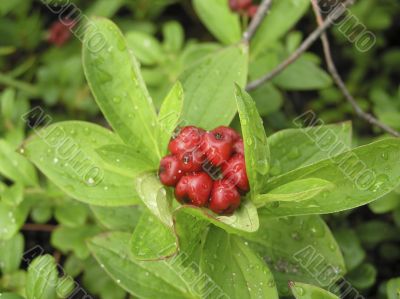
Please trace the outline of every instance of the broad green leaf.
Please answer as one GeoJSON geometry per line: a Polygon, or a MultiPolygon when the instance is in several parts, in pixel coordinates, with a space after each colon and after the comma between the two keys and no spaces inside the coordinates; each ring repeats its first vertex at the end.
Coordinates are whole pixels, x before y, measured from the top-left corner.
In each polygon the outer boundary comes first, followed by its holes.
{"type": "Polygon", "coordinates": [[[294,63],[288,66],[281,74],[274,78],[273,83],[279,87],[286,90],[308,90],[323,89],[328,87],[332,85],[332,80],[328,73],[323,70],[315,63],[305,58],[300,58],[294,63]]]}
{"type": "Polygon", "coordinates": [[[24,249],[24,238],[22,234],[17,234],[8,240],[4,240],[0,241],[0,267],[1,273],[5,274],[12,273],[18,270],[21,262],[24,249]]]}
{"type": "Polygon", "coordinates": [[[38,180],[36,172],[33,166],[26,158],[19,154],[4,140],[0,140],[0,174],[16,182],[20,182],[27,186],[35,186],[38,184],[38,180]]]}
{"type": "Polygon", "coordinates": [[[136,182],[136,189],[140,198],[144,204],[152,214],[158,218],[162,223],[168,227],[172,227],[173,225],[172,215],[170,206],[171,202],[171,197],[167,193],[166,189],[155,174],[149,173],[137,177],[136,182]]]}
{"type": "Polygon", "coordinates": [[[55,261],[53,257],[49,255],[44,255],[37,258],[29,265],[27,278],[26,283],[26,291],[27,299],[35,299],[39,298],[44,299],[56,299],[56,288],[58,280],[58,275],[55,261]]]}
{"type": "Polygon", "coordinates": [[[208,297],[211,298],[266,298],[271,299],[278,298],[278,294],[275,286],[274,277],[261,258],[242,240],[238,237],[227,233],[222,230],[215,227],[211,227],[208,233],[202,250],[201,263],[201,268],[221,289],[219,296],[208,297]]]}
{"type": "Polygon", "coordinates": [[[282,0],[280,1],[273,1],[268,16],[265,18],[252,40],[251,46],[252,56],[256,56],[268,46],[275,42],[285,34],[290,28],[294,26],[297,22],[306,12],[309,6],[309,0],[298,0],[294,1],[290,0],[282,0]]]}
{"type": "MultiPolygon", "coordinates": [[[[276,176],[298,168],[303,167],[334,156],[351,149],[351,140],[352,130],[350,121],[344,123],[331,125],[311,127],[300,129],[288,129],[280,131],[268,137],[268,141],[271,153],[271,175],[276,176]]],[[[310,112],[294,120],[294,124],[301,127],[304,125],[312,125],[318,121],[315,114],[310,112]]]]}
{"type": "Polygon", "coordinates": [[[304,179],[296,180],[280,186],[276,188],[265,194],[256,195],[255,200],[256,205],[262,205],[268,202],[275,201],[301,201],[313,198],[319,194],[323,191],[328,189],[332,189],[334,185],[328,181],[320,179],[313,178],[304,179]]]}
{"type": "Polygon", "coordinates": [[[251,97],[253,98],[256,103],[257,109],[261,116],[266,116],[279,110],[283,103],[283,96],[281,92],[271,83],[267,83],[254,90],[250,92],[251,97]]]}
{"type": "Polygon", "coordinates": [[[262,182],[269,170],[270,153],[262,120],[258,113],[255,103],[250,96],[238,86],[236,86],[236,99],[243,136],[247,174],[249,178],[250,188],[254,201],[254,195],[259,194],[262,182]]]}
{"type": "Polygon", "coordinates": [[[162,62],[164,58],[164,54],[161,45],[158,40],[151,35],[143,32],[137,31],[131,31],[126,34],[126,41],[128,46],[133,52],[135,56],[142,64],[147,65],[153,65],[162,62]]]}
{"type": "Polygon", "coordinates": [[[253,232],[259,229],[259,224],[257,212],[257,209],[253,203],[249,200],[245,200],[241,205],[239,209],[237,209],[233,215],[229,216],[223,216],[215,214],[208,209],[203,208],[199,208],[194,206],[185,205],[178,208],[173,212],[177,215],[182,212],[187,213],[201,219],[206,220],[219,227],[231,233],[235,233],[239,234],[243,232],[253,232]]]}
{"type": "Polygon", "coordinates": [[[366,257],[366,253],[362,246],[358,237],[355,231],[348,228],[344,228],[346,229],[335,230],[334,235],[342,251],[346,266],[347,270],[350,271],[361,264],[366,257]]]}
{"type": "Polygon", "coordinates": [[[393,278],[388,281],[386,287],[388,299],[398,299],[400,294],[400,278],[393,278]]]}
{"type": "Polygon", "coordinates": [[[183,93],[183,88],[179,81],[172,88],[167,96],[162,103],[158,117],[160,128],[159,136],[161,153],[164,155],[168,152],[168,144],[176,127],[177,127],[180,116],[181,116],[184,98],[183,93]]]}
{"type": "Polygon", "coordinates": [[[115,172],[127,177],[134,178],[140,174],[146,172],[157,169],[158,165],[155,165],[155,163],[148,159],[141,153],[131,147],[121,144],[111,144],[109,145],[105,145],[101,147],[96,149],[96,151],[107,165],[115,172]]]}
{"type": "Polygon", "coordinates": [[[267,204],[263,209],[272,216],[282,216],[331,213],[354,208],[368,203],[381,197],[394,189],[399,184],[400,172],[400,166],[397,162],[400,158],[400,139],[389,138],[366,145],[319,162],[287,173],[281,176],[272,178],[266,185],[265,193],[282,185],[298,179],[314,178],[318,178],[329,181],[335,185],[336,187],[329,191],[322,192],[320,196],[300,202],[282,202],[267,204]]]}
{"type": "Polygon", "coordinates": [[[100,266],[93,258],[90,258],[85,260],[84,268],[85,270],[82,276],[82,281],[86,291],[92,295],[96,295],[100,298],[109,299],[122,299],[127,298],[126,292],[119,286],[117,282],[112,279],[104,270],[104,266],[100,266]]]}
{"type": "Polygon", "coordinates": [[[33,221],[37,223],[47,223],[51,219],[53,215],[53,211],[51,205],[47,203],[45,204],[38,204],[33,206],[31,211],[30,215],[33,221]]]}
{"type": "Polygon", "coordinates": [[[377,276],[377,271],[373,264],[367,263],[363,263],[353,270],[346,275],[346,279],[347,279],[349,283],[357,289],[363,290],[367,289],[371,287],[375,284],[377,276]]]}
{"type": "Polygon", "coordinates": [[[379,220],[372,220],[370,221],[364,222],[360,224],[356,227],[356,232],[362,244],[367,247],[372,248],[378,246],[378,244],[389,241],[400,241],[400,236],[397,229],[391,224],[387,222],[379,220]]]}
{"type": "Polygon", "coordinates": [[[24,223],[28,215],[29,205],[26,201],[22,202],[19,206],[10,206],[0,201],[0,240],[7,240],[13,237],[24,223]]]}
{"type": "Polygon", "coordinates": [[[291,280],[320,285],[327,285],[337,280],[340,276],[344,274],[345,264],[340,249],[330,231],[328,227],[319,216],[310,216],[271,218],[260,209],[260,229],[256,232],[249,234],[243,235],[250,245],[265,261],[269,266],[273,273],[281,295],[288,295],[287,282],[291,280]]]}
{"type": "Polygon", "coordinates": [[[181,261],[177,258],[161,261],[140,261],[130,257],[130,250],[129,246],[130,238],[130,233],[125,233],[116,232],[95,237],[89,241],[89,246],[90,250],[96,259],[104,268],[109,275],[124,289],[134,296],[141,298],[159,298],[174,299],[201,298],[193,294],[191,288],[193,280],[201,277],[195,277],[191,268],[182,267],[181,261]]]}
{"type": "Polygon", "coordinates": [[[296,299],[339,299],[337,296],[325,290],[315,286],[307,284],[296,282],[291,282],[289,285],[293,294],[294,295],[296,299]]]}
{"type": "Polygon", "coordinates": [[[65,254],[71,251],[80,259],[86,259],[89,255],[89,251],[85,242],[87,238],[88,239],[100,233],[100,229],[96,226],[92,225],[88,225],[77,228],[72,228],[60,226],[52,233],[51,238],[51,244],[56,248],[65,254]]]}
{"type": "Polygon", "coordinates": [[[25,144],[25,152],[28,158],[57,186],[70,196],[78,200],[94,205],[117,206],[137,204],[139,201],[137,194],[134,190],[135,186],[132,179],[116,173],[105,164],[94,149],[109,144],[114,144],[119,143],[119,138],[110,131],[91,123],[75,121],[69,121],[54,124],[42,130],[38,131],[37,135],[31,137],[25,144]]]}
{"type": "Polygon", "coordinates": [[[96,31],[102,37],[96,42],[95,35],[90,31],[86,34],[83,49],[83,66],[88,83],[96,101],[109,123],[124,141],[136,149],[146,153],[152,159],[157,160],[160,156],[156,137],[157,119],[153,104],[140,73],[139,64],[131,53],[122,34],[116,25],[107,19],[94,18],[91,23],[96,26],[96,31]]]}
{"type": "Polygon", "coordinates": [[[54,215],[58,223],[64,226],[72,227],[76,227],[83,226],[88,218],[89,210],[86,205],[74,200],[64,200],[61,204],[56,206],[54,215]]]}
{"type": "Polygon", "coordinates": [[[233,44],[239,41],[241,37],[240,19],[238,14],[230,10],[227,0],[193,0],[193,4],[196,12],[200,19],[211,32],[215,37],[223,43],[228,45],[233,44]]]}
{"type": "Polygon", "coordinates": [[[234,96],[234,82],[244,87],[247,77],[248,55],[248,48],[244,45],[240,44],[225,48],[202,59],[185,70],[180,77],[180,81],[183,86],[185,97],[182,119],[186,123],[195,125],[203,128],[209,130],[221,125],[229,125],[236,113],[237,109],[234,96]]]}
{"type": "Polygon", "coordinates": [[[114,15],[121,7],[124,3],[124,1],[122,0],[108,1],[110,0],[98,0],[100,1],[93,2],[93,3],[85,13],[85,15],[93,16],[110,17],[114,16],[114,15]]]}
{"type": "Polygon", "coordinates": [[[148,212],[142,214],[141,218],[134,231],[131,242],[131,250],[134,258],[141,260],[155,260],[169,257],[177,253],[178,248],[178,244],[174,229],[167,227],[156,218],[148,212]]]}
{"type": "Polygon", "coordinates": [[[8,188],[4,190],[4,191],[1,195],[2,201],[7,204],[14,206],[18,206],[23,200],[23,198],[24,186],[20,183],[15,183],[15,184],[8,188]]]}
{"type": "Polygon", "coordinates": [[[90,206],[91,209],[95,217],[102,226],[110,230],[128,231],[132,232],[136,226],[143,211],[142,206],[134,206],[114,207],[110,207],[90,206]]]}
{"type": "Polygon", "coordinates": [[[0,280],[0,286],[2,289],[9,290],[13,290],[19,293],[24,294],[25,294],[25,290],[26,282],[27,272],[23,270],[18,270],[12,273],[8,274],[3,274],[0,280]]]}

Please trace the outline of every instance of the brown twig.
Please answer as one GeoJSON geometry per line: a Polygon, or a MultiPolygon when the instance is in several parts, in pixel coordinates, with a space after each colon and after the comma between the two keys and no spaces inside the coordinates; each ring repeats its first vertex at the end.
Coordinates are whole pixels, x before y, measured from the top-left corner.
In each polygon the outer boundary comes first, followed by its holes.
{"type": "Polygon", "coordinates": [[[272,2],[272,0],[263,0],[258,9],[257,12],[250,23],[247,29],[243,34],[242,41],[246,43],[249,43],[252,38],[264,19],[266,15],[267,14],[272,2]]]}
{"type": "MultiPolygon", "coordinates": [[[[400,137],[400,132],[397,131],[381,122],[372,115],[363,111],[361,107],[357,103],[355,99],[347,88],[343,80],[339,74],[336,67],[332,57],[329,40],[327,34],[324,32],[321,37],[325,59],[328,69],[334,81],[340,90],[343,94],[345,98],[351,105],[354,111],[358,116],[367,121],[367,122],[380,128],[386,132],[396,137],[400,137]]],[[[311,1],[316,18],[318,26],[321,27],[324,23],[323,17],[322,17],[319,6],[316,0],[311,0],[311,1]]]]}
{"type": "Polygon", "coordinates": [[[22,230],[29,231],[38,231],[47,232],[51,232],[56,229],[57,225],[43,224],[27,223],[23,225],[22,230]]]}
{"type": "Polygon", "coordinates": [[[333,23],[337,19],[347,10],[345,9],[355,1],[353,0],[346,0],[346,1],[338,5],[328,16],[323,24],[313,31],[293,53],[284,61],[280,64],[273,70],[265,75],[249,83],[246,88],[249,91],[253,90],[270,80],[279,74],[291,64],[297,60],[333,23]]]}

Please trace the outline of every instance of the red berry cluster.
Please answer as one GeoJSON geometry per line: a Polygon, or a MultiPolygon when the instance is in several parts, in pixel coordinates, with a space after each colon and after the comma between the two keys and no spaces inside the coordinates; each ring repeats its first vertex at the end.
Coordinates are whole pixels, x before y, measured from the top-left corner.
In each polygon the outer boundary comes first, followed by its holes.
{"type": "Polygon", "coordinates": [[[55,45],[59,47],[63,46],[71,37],[71,30],[77,22],[67,18],[64,19],[53,22],[51,26],[49,31],[48,42],[55,45]]]}
{"type": "Polygon", "coordinates": [[[171,140],[168,147],[171,154],[164,157],[160,162],[159,175],[161,181],[164,185],[175,187],[175,197],[181,204],[189,204],[200,207],[207,207],[217,214],[230,215],[240,206],[240,196],[249,191],[249,184],[246,171],[243,140],[236,131],[228,127],[221,126],[211,131],[207,131],[193,126],[188,126],[180,129],[179,133],[171,140]]]}
{"type": "Polygon", "coordinates": [[[241,14],[244,14],[251,18],[255,15],[258,9],[259,5],[255,4],[254,5],[252,0],[229,0],[229,5],[230,9],[234,12],[237,12],[241,14]]]}

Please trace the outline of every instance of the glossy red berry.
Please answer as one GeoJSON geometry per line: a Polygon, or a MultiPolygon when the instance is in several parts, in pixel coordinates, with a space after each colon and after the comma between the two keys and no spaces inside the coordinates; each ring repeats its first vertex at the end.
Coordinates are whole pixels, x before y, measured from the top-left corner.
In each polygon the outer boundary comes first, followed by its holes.
{"type": "Polygon", "coordinates": [[[208,160],[215,166],[221,165],[224,161],[228,161],[233,151],[233,141],[231,133],[227,131],[223,126],[218,128],[204,134],[202,143],[201,148],[205,154],[208,160]]]}
{"type": "Polygon", "coordinates": [[[175,189],[175,195],[178,201],[183,204],[189,204],[201,207],[206,205],[209,199],[213,184],[212,179],[204,172],[196,173],[184,176],[180,179],[175,189]]]}
{"type": "Polygon", "coordinates": [[[229,135],[231,138],[233,142],[234,142],[240,139],[241,137],[239,133],[233,129],[229,127],[224,126],[220,126],[216,128],[212,131],[216,131],[219,132],[224,135],[229,135]]]}
{"type": "Polygon", "coordinates": [[[259,7],[258,5],[252,5],[247,8],[247,13],[248,17],[253,18],[257,12],[257,11],[259,7]]]}
{"type": "Polygon", "coordinates": [[[212,211],[218,214],[229,215],[233,213],[240,205],[240,195],[235,186],[228,181],[224,180],[215,181],[211,192],[211,196],[210,200],[209,207],[212,211]]]}
{"type": "Polygon", "coordinates": [[[229,6],[232,11],[237,11],[244,10],[252,4],[252,0],[229,0],[229,6]]]}
{"type": "Polygon", "coordinates": [[[246,171],[246,168],[244,156],[239,154],[235,154],[228,162],[223,164],[222,168],[223,176],[228,180],[234,185],[238,187],[241,191],[246,192],[249,190],[249,183],[246,171]]]}
{"type": "Polygon", "coordinates": [[[239,154],[243,156],[244,156],[244,147],[243,140],[241,137],[240,139],[236,141],[233,145],[233,153],[235,154],[239,154]]]}
{"type": "Polygon", "coordinates": [[[178,159],[180,163],[180,168],[185,172],[196,172],[202,170],[202,165],[206,160],[206,158],[203,152],[199,149],[195,149],[194,151],[190,152],[186,152],[182,154],[177,155],[178,159]]]}
{"type": "Polygon", "coordinates": [[[202,140],[202,136],[205,132],[204,130],[193,126],[187,126],[183,127],[175,138],[171,140],[168,147],[171,153],[176,154],[184,154],[182,153],[193,151],[198,148],[202,140]]]}
{"type": "Polygon", "coordinates": [[[160,180],[164,185],[169,186],[175,186],[180,179],[183,175],[183,171],[180,167],[180,163],[177,157],[173,155],[170,155],[163,157],[160,163],[159,172],[159,176],[160,180]]]}

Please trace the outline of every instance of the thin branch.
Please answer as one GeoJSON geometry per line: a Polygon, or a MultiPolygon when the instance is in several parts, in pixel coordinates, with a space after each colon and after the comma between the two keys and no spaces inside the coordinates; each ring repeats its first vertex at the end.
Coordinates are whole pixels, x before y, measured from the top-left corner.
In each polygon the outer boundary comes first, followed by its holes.
{"type": "MultiPolygon", "coordinates": [[[[364,112],[350,92],[347,88],[343,80],[339,74],[336,67],[332,57],[329,40],[325,31],[321,36],[321,38],[325,59],[328,69],[334,81],[340,90],[343,94],[345,98],[351,105],[356,114],[367,122],[380,128],[384,131],[396,137],[400,137],[400,132],[397,131],[381,122],[372,115],[368,113],[364,112]]],[[[316,0],[311,0],[315,16],[319,27],[323,25],[324,21],[322,16],[320,10],[319,6],[316,0]]]]}
{"type": "Polygon", "coordinates": [[[22,230],[29,231],[38,231],[47,232],[51,232],[56,229],[57,225],[43,224],[27,223],[23,225],[22,230]]]}
{"type": "Polygon", "coordinates": [[[272,2],[272,0],[263,0],[258,9],[255,15],[249,25],[247,29],[243,34],[242,41],[246,43],[249,43],[252,38],[264,19],[268,12],[272,2]]]}
{"type": "Polygon", "coordinates": [[[353,4],[354,0],[346,0],[346,1],[338,5],[328,16],[323,24],[313,31],[293,53],[284,61],[280,64],[273,70],[265,75],[249,83],[246,88],[249,91],[253,90],[272,79],[279,74],[291,64],[297,60],[333,23],[337,19],[344,13],[349,5],[353,4]]]}

